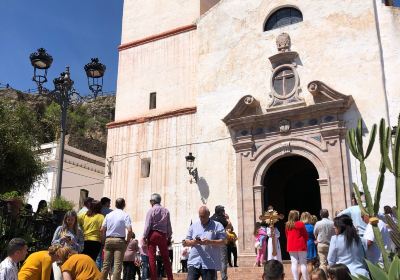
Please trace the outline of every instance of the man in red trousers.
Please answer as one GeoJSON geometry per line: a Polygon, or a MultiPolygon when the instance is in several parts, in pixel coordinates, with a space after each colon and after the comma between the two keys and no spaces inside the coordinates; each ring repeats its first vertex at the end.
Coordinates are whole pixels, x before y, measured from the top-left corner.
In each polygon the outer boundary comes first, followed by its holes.
{"type": "Polygon", "coordinates": [[[171,264],[169,259],[168,248],[168,240],[170,240],[172,235],[172,231],[170,219],[170,215],[168,210],[160,205],[161,201],[161,196],[155,192],[151,196],[150,203],[152,207],[148,212],[146,216],[145,227],[143,236],[146,243],[147,241],[151,280],[157,280],[156,259],[156,250],[158,246],[163,262],[165,271],[169,280],[173,280],[172,269],[171,264]]]}

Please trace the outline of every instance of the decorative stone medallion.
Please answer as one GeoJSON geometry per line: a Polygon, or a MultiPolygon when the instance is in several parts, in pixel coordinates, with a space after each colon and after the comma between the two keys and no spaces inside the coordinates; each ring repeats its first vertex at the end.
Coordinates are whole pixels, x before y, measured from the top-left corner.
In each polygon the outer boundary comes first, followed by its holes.
{"type": "Polygon", "coordinates": [[[289,34],[283,33],[277,37],[276,42],[277,48],[279,53],[269,58],[273,67],[270,81],[271,87],[271,91],[269,95],[272,99],[269,108],[285,105],[299,104],[304,105],[304,100],[299,97],[300,81],[296,67],[297,67],[295,60],[298,56],[297,52],[290,51],[290,46],[291,40],[289,34]]]}

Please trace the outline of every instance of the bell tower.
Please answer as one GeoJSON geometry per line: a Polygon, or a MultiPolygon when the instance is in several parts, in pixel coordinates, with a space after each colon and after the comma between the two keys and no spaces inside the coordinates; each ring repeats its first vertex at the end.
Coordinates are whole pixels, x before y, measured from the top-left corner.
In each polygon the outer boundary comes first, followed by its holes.
{"type": "Polygon", "coordinates": [[[178,112],[192,110],[196,106],[197,86],[196,80],[198,56],[197,29],[196,20],[204,13],[214,6],[220,0],[147,0],[143,1],[131,0],[125,0],[124,4],[121,45],[119,47],[119,62],[115,121],[129,121],[178,112]]]}
{"type": "Polygon", "coordinates": [[[125,0],[124,3],[123,19],[122,34],[122,44],[135,40],[192,24],[203,14],[221,0],[147,0],[143,1],[131,0],[125,0]]]}

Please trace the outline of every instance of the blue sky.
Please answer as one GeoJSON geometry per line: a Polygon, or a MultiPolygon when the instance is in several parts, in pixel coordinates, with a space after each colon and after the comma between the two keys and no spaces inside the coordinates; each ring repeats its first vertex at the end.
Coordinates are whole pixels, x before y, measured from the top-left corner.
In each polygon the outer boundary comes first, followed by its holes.
{"type": "Polygon", "coordinates": [[[49,82],[44,86],[51,89],[53,88],[52,80],[65,70],[65,66],[69,65],[71,70],[71,77],[75,83],[75,88],[84,95],[88,93],[87,80],[83,67],[93,57],[98,57],[107,67],[104,79],[104,91],[116,91],[116,85],[118,62],[118,52],[117,48],[121,41],[121,29],[123,0],[31,0],[0,0],[1,21],[0,30],[0,83],[8,83],[16,89],[23,90],[36,87],[32,80],[33,69],[29,60],[29,55],[37,49],[43,46],[53,57],[53,63],[48,73],[49,82]]]}

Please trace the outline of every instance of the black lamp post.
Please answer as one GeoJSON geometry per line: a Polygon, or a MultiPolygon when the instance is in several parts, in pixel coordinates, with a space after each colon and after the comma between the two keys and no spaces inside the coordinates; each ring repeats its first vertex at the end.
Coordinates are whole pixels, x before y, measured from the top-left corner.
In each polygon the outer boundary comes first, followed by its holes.
{"type": "MultiPolygon", "coordinates": [[[[198,180],[198,173],[197,168],[194,168],[194,164],[195,158],[192,154],[193,153],[189,152],[188,156],[185,157],[186,161],[186,166],[189,173],[189,175],[191,175],[197,184],[198,180]]],[[[189,181],[192,183],[192,180],[189,181]]]]}
{"type": "MultiPolygon", "coordinates": [[[[52,56],[47,53],[45,49],[41,48],[30,55],[30,59],[31,63],[34,68],[34,75],[32,80],[36,82],[40,94],[45,92],[52,96],[54,99],[61,107],[60,140],[58,154],[58,167],[57,174],[56,197],[61,196],[62,177],[66,127],[67,111],[69,104],[73,99],[76,96],[80,97],[73,87],[74,82],[70,76],[70,70],[68,66],[66,67],[66,71],[60,74],[61,75],[53,80],[54,86],[54,90],[50,91],[44,90],[43,85],[47,80],[47,71],[50,67],[53,60],[52,56]]],[[[106,67],[103,64],[99,63],[97,57],[84,67],[88,78],[89,88],[92,92],[95,98],[96,98],[98,94],[102,92],[103,78],[106,67]],[[94,80],[91,84],[89,81],[90,78],[94,80]],[[98,81],[100,77],[102,81],[98,81]]]]}

